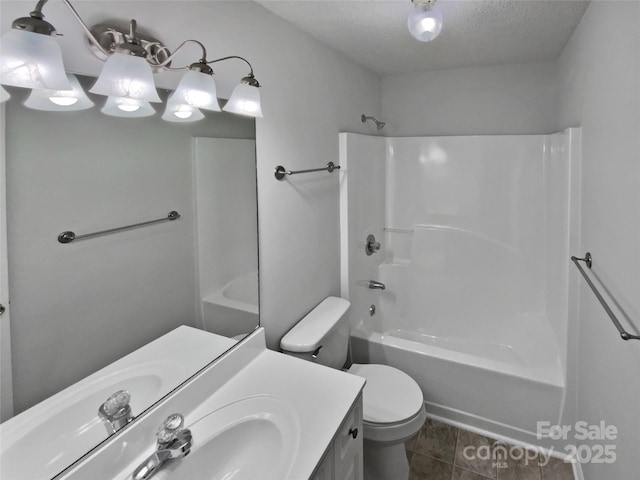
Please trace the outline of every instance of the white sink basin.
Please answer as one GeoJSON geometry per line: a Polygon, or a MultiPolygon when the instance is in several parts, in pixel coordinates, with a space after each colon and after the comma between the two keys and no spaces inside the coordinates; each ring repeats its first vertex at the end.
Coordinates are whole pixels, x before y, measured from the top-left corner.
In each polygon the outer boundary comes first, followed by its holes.
{"type": "Polygon", "coordinates": [[[5,478],[48,478],[58,473],[86,452],[88,448],[102,442],[108,435],[107,429],[97,415],[98,407],[115,391],[124,389],[130,391],[132,412],[136,416],[160,396],[175,387],[177,380],[185,378],[187,370],[179,364],[166,361],[156,361],[127,368],[95,379],[58,396],[44,408],[36,408],[26,416],[3,424],[1,432],[2,450],[0,457],[0,477],[5,478]]]}
{"type": "Polygon", "coordinates": [[[131,396],[130,406],[136,417],[200,369],[204,365],[236,343],[230,339],[185,326],[181,326],[23,412],[0,425],[0,479],[47,479],[56,475],[108,437],[108,430],[98,416],[98,408],[112,394],[119,390],[128,390],[131,396]]]}
{"type": "MultiPolygon", "coordinates": [[[[185,457],[171,461],[153,476],[152,480],[256,480],[282,480],[287,478],[295,461],[300,437],[300,427],[297,415],[293,409],[281,400],[272,396],[260,395],[240,400],[212,412],[192,423],[186,422],[193,435],[193,445],[189,454],[185,457]]],[[[130,478],[134,469],[152,453],[154,449],[150,449],[139,459],[139,463],[132,465],[119,478],[123,480],[130,478]]]]}

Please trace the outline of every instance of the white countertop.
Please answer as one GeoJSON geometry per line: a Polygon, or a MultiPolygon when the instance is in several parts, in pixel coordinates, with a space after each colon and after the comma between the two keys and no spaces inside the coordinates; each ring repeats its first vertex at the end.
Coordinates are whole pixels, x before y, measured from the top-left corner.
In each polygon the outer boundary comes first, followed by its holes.
{"type": "Polygon", "coordinates": [[[197,372],[204,366],[236,344],[235,340],[187,326],[181,326],[160,337],[10,419],[0,424],[0,476],[4,480],[53,477],[108,437],[108,433],[98,416],[98,407],[112,394],[119,390],[127,390],[131,395],[130,405],[134,416],[141,413],[197,372]]]}
{"type": "MultiPolygon", "coordinates": [[[[64,479],[82,479],[121,478],[123,474],[130,475],[132,471],[131,465],[137,465],[141,456],[149,454],[155,447],[155,431],[169,413],[179,412],[184,415],[186,427],[207,413],[242,399],[258,395],[269,395],[286,402],[296,413],[300,428],[298,448],[288,479],[293,480],[306,480],[311,476],[344,419],[364,387],[365,379],[341,371],[332,369],[266,349],[263,329],[259,329],[172,396],[155,407],[143,418],[125,427],[115,439],[102,447],[65,475],[64,479]]],[[[177,461],[189,462],[189,456],[177,461]]]]}

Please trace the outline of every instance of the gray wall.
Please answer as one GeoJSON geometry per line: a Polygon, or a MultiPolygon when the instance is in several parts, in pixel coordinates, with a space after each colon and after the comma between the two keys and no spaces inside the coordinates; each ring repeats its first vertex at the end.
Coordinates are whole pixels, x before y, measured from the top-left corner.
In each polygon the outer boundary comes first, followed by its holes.
{"type": "MultiPolygon", "coordinates": [[[[612,307],[629,331],[640,332],[640,31],[640,2],[592,2],[558,62],[561,83],[560,126],[582,125],[582,179],[581,250],[578,255],[590,250],[594,257],[594,272],[620,305],[621,309],[612,307]]],[[[578,394],[570,399],[576,410],[576,420],[596,424],[602,420],[617,427],[620,436],[615,441],[595,440],[595,444],[614,444],[617,458],[614,463],[584,463],[583,468],[586,479],[629,479],[637,477],[640,439],[640,415],[638,409],[640,394],[640,342],[636,340],[623,342],[584,280],[575,271],[571,281],[579,284],[579,308],[571,322],[573,326],[568,338],[577,338],[577,344],[572,346],[575,355],[570,360],[570,385],[578,394]]]]}
{"type": "MultiPolygon", "coordinates": [[[[592,2],[558,61],[545,64],[511,65],[449,70],[385,77],[382,81],[382,117],[389,124],[388,134],[401,136],[432,135],[547,133],[573,126],[582,126],[582,158],[580,238],[581,250],[572,254],[580,255],[589,249],[596,260],[594,272],[623,308],[615,310],[630,331],[640,332],[640,151],[640,2],[592,2]]],[[[602,420],[619,428],[619,438],[614,441],[598,440],[593,443],[614,445],[617,458],[614,463],[585,463],[583,467],[586,479],[624,479],[637,477],[637,460],[640,441],[640,416],[636,413],[640,393],[640,346],[638,341],[623,342],[602,308],[578,273],[572,268],[571,289],[579,292],[578,310],[572,312],[569,324],[567,395],[563,421],[570,425],[577,420],[595,424],[602,420]]],[[[567,442],[579,445],[587,442],[570,437],[567,442]]]]}
{"type": "Polygon", "coordinates": [[[6,105],[7,212],[15,407],[17,413],[181,324],[195,325],[195,288],[191,140],[195,136],[250,138],[254,135],[254,120],[227,114],[208,115],[206,119],[190,125],[172,124],[160,120],[158,116],[142,119],[124,119],[105,116],[97,109],[63,114],[24,109],[20,104],[21,90],[13,89],[14,98],[6,105]],[[65,245],[58,243],[57,235],[66,229],[81,234],[165,216],[172,209],[183,215],[180,220],[65,245]]]}
{"type": "Polygon", "coordinates": [[[383,77],[382,83],[382,104],[383,118],[387,123],[384,135],[395,136],[449,135],[511,134],[544,134],[556,131],[559,86],[557,80],[557,69],[555,63],[516,64],[454,69],[383,77]]]}

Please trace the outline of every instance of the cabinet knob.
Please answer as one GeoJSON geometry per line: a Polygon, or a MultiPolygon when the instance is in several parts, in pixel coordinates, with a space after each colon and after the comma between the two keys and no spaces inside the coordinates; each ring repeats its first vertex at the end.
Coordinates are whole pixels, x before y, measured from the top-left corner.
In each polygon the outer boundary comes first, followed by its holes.
{"type": "Polygon", "coordinates": [[[356,428],[351,428],[349,431],[349,435],[351,435],[353,439],[356,439],[358,435],[358,429],[356,428]]]}

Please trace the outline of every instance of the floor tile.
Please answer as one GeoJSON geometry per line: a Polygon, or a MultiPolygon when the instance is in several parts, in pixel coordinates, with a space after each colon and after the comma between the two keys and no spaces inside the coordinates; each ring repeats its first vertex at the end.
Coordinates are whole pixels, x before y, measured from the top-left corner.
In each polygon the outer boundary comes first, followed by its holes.
{"type": "Polygon", "coordinates": [[[572,464],[564,462],[563,460],[551,457],[547,465],[541,467],[541,476],[542,480],[574,480],[572,464]]]}
{"type": "Polygon", "coordinates": [[[416,433],[416,434],[407,440],[405,442],[405,446],[406,450],[413,451],[415,450],[415,446],[418,438],[419,433],[416,433]]]}
{"type": "Polygon", "coordinates": [[[419,433],[414,451],[421,454],[430,456],[451,463],[453,462],[458,432],[457,428],[436,421],[431,419],[427,419],[419,433]]]}
{"type": "Polygon", "coordinates": [[[495,441],[489,438],[468,431],[460,430],[458,435],[458,439],[455,454],[455,465],[482,475],[495,479],[497,475],[496,470],[496,460],[494,457],[494,448],[495,441]]]}
{"type": "Polygon", "coordinates": [[[414,453],[412,458],[410,470],[409,480],[451,480],[453,467],[452,465],[441,461],[434,458],[416,453],[414,453]]]}
{"type": "Polygon", "coordinates": [[[491,477],[486,477],[477,473],[467,470],[461,468],[456,466],[453,471],[453,475],[451,480],[487,480],[491,477]]]}

